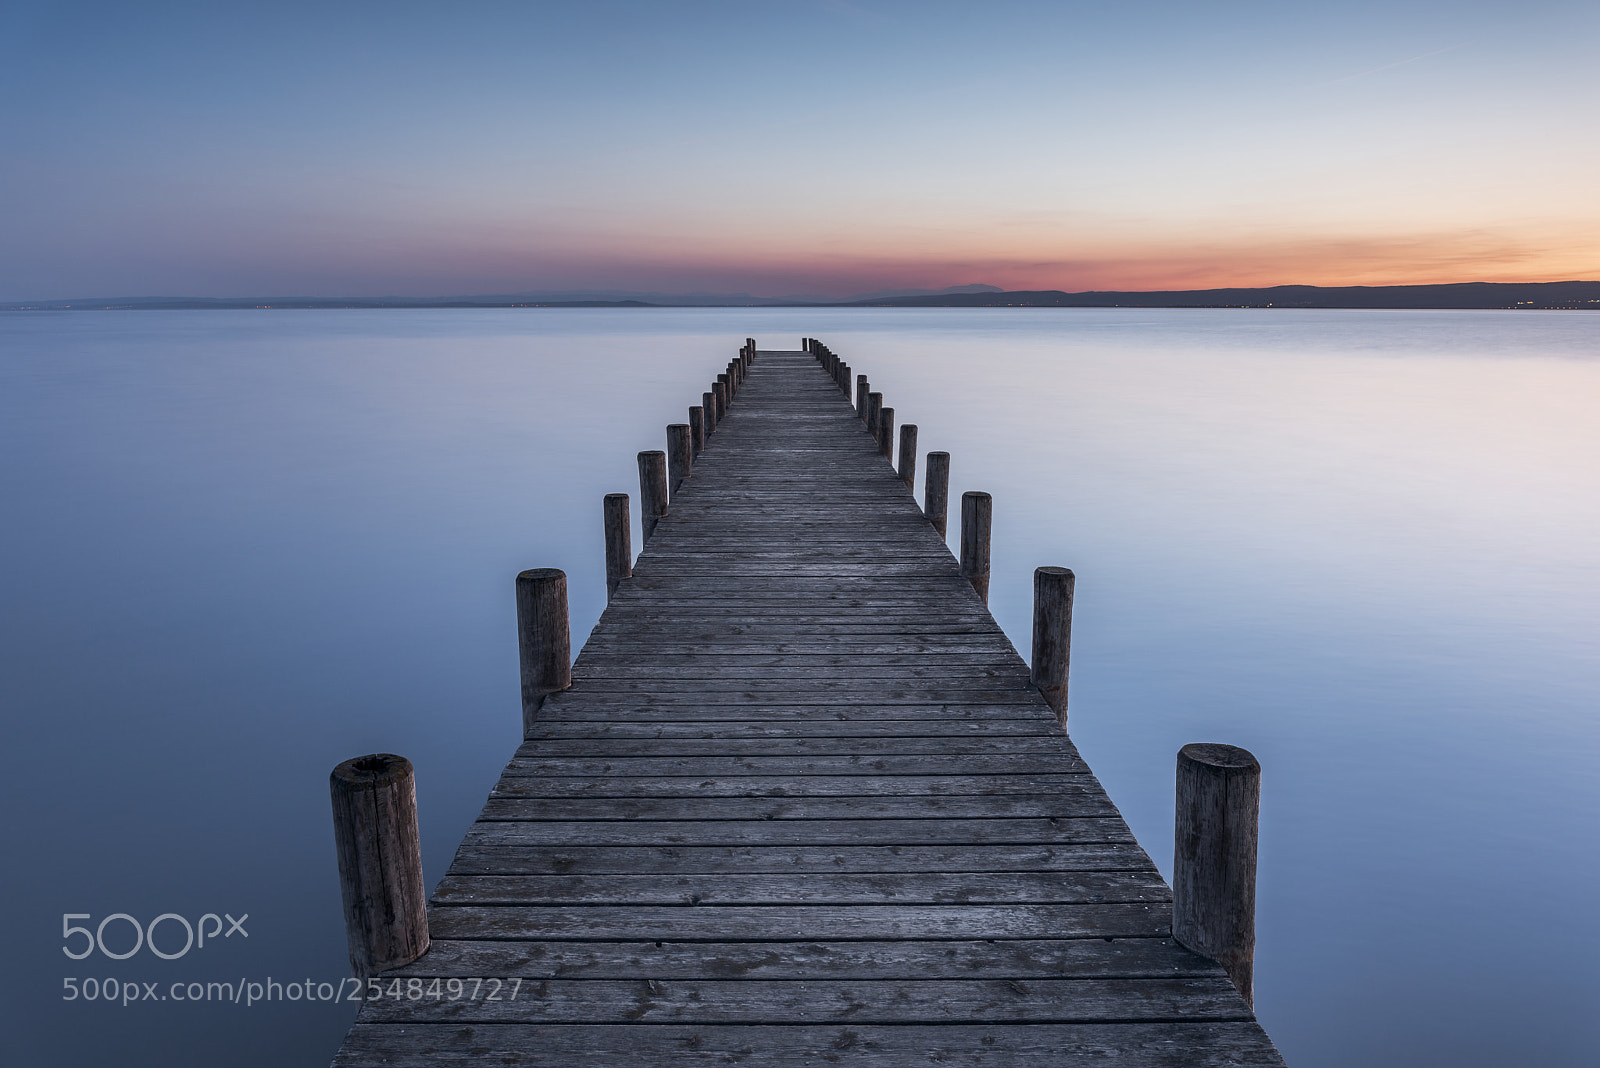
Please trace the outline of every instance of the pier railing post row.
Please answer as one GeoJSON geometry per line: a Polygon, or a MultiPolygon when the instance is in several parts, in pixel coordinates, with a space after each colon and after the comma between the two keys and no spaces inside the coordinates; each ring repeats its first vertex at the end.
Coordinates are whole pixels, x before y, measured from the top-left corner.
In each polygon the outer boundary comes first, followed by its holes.
{"type": "Polygon", "coordinates": [[[524,570],[516,578],[516,592],[524,733],[531,731],[536,714],[548,695],[571,687],[571,647],[566,574],[558,568],[524,570]]]}
{"type": "Polygon", "coordinates": [[[991,565],[990,536],[992,513],[992,496],[986,492],[968,491],[963,494],[960,539],[960,572],[967,578],[982,601],[986,604],[989,590],[991,565]]]}
{"type": "Polygon", "coordinates": [[[918,427],[914,424],[903,424],[899,432],[899,459],[897,473],[908,489],[914,493],[914,488],[917,460],[917,447],[918,427]]]}
{"type": "Polygon", "coordinates": [[[608,603],[615,594],[622,579],[632,576],[631,525],[629,495],[624,493],[605,494],[603,501],[604,535],[606,559],[606,572],[608,603]]]}
{"type": "Polygon", "coordinates": [[[1255,943],[1255,900],[1260,783],[1260,763],[1247,750],[1222,743],[1185,744],[1177,756],[1175,834],[1173,877],[1173,936],[1179,943],[1220,963],[1247,1003],[1253,1006],[1253,959],[1255,943]]]}
{"type": "Polygon", "coordinates": [[[674,495],[679,491],[682,482],[692,474],[692,460],[693,454],[691,430],[688,424],[672,424],[667,426],[667,449],[669,476],[669,492],[674,495]]]}
{"type": "Polygon", "coordinates": [[[947,536],[950,453],[941,451],[932,451],[927,454],[924,499],[924,513],[942,538],[947,536]]]}
{"type": "Polygon", "coordinates": [[[894,409],[890,407],[883,407],[879,409],[877,420],[877,434],[880,455],[892,463],[894,442],[893,430],[894,426],[894,409]]]}
{"type": "Polygon", "coordinates": [[[717,420],[717,406],[714,392],[705,392],[702,397],[702,420],[705,434],[707,438],[715,432],[717,420]]]}
{"type": "Polygon", "coordinates": [[[350,963],[354,974],[362,980],[383,971],[408,964],[426,953],[430,945],[417,818],[414,771],[408,759],[392,754],[374,754],[340,762],[330,775],[333,822],[350,963]]]}
{"type": "Polygon", "coordinates": [[[1045,566],[1034,571],[1034,607],[1030,679],[1065,728],[1067,720],[1072,605],[1076,578],[1070,569],[1045,566]]]}
{"type": "Polygon", "coordinates": [[[704,408],[700,406],[692,406],[688,408],[688,413],[692,452],[694,456],[698,456],[704,449],[706,436],[705,427],[704,408]]]}
{"type": "Polygon", "coordinates": [[[642,541],[646,543],[653,534],[660,519],[668,515],[668,495],[666,454],[662,451],[643,451],[637,454],[641,496],[641,519],[642,541]]]}

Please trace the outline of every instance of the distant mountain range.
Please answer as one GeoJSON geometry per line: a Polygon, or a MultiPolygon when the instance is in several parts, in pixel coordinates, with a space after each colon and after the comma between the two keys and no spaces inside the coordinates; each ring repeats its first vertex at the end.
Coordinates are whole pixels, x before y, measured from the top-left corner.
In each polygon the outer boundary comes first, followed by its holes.
{"type": "Polygon", "coordinates": [[[1432,285],[1321,287],[1301,285],[1174,291],[1007,291],[991,285],[971,284],[936,290],[888,290],[838,299],[816,296],[755,297],[749,294],[667,293],[578,290],[429,298],[403,297],[358,297],[196,298],[174,297],[102,298],[0,303],[0,310],[136,310],[265,309],[603,307],[985,307],[1288,308],[1311,309],[1600,309],[1600,281],[1565,281],[1544,283],[1467,283],[1432,285]]]}

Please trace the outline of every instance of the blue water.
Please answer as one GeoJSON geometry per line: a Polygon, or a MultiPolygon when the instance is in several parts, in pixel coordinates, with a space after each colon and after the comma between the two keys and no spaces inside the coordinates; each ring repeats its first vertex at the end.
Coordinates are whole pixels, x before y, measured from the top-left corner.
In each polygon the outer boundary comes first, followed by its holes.
{"type": "MultiPolygon", "coordinates": [[[[520,734],[511,578],[525,566],[562,566],[571,576],[575,637],[583,636],[603,605],[600,495],[635,490],[634,452],[657,447],[748,333],[775,347],[822,336],[921,430],[921,447],[952,452],[953,488],[995,494],[994,613],[1025,652],[1032,567],[1060,563],[1077,571],[1072,732],[1147,849],[1169,871],[1173,758],[1182,743],[1211,739],[1250,747],[1264,764],[1256,1008],[1294,1066],[1593,1066],[1600,1046],[1600,918],[1593,906],[1600,809],[1600,319],[1582,313],[696,309],[11,314],[0,318],[1,661],[5,700],[3,1062],[8,1065],[323,1065],[337,1046],[354,1006],[324,1002],[64,1002],[64,979],[151,982],[340,980],[346,970],[325,778],[339,759],[380,750],[415,761],[427,876],[437,880],[520,734]],[[63,956],[63,916],[249,915],[245,930],[174,959],[63,956]]],[[[132,927],[118,919],[103,934],[112,953],[133,946],[132,927]]],[[[168,920],[158,934],[167,953],[182,947],[182,927],[168,920]]]]}

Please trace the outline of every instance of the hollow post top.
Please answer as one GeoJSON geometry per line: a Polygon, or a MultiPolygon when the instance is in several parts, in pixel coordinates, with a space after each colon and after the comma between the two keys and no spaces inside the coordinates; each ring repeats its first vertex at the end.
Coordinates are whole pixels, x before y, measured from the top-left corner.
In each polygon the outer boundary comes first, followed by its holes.
{"type": "Polygon", "coordinates": [[[1187,761],[1200,765],[1221,770],[1260,770],[1259,762],[1248,750],[1223,743],[1190,743],[1181,748],[1178,755],[1180,763],[1187,761]]]}
{"type": "Polygon", "coordinates": [[[413,776],[413,767],[406,758],[394,754],[380,753],[350,759],[338,764],[331,774],[331,779],[335,784],[353,788],[364,788],[385,786],[406,780],[413,776]]]}

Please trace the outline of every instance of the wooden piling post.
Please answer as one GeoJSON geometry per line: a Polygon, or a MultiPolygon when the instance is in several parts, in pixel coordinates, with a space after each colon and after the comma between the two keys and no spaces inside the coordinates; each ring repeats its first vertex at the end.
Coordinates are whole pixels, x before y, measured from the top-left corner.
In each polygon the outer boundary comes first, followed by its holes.
{"type": "Polygon", "coordinates": [[[702,416],[705,434],[707,438],[715,432],[717,420],[717,407],[714,392],[705,392],[702,398],[702,416]]]}
{"type": "Polygon", "coordinates": [[[603,502],[604,535],[606,558],[606,571],[608,602],[615,594],[622,579],[632,577],[631,522],[628,494],[623,493],[613,493],[604,495],[603,502]]]}
{"type": "Polygon", "coordinates": [[[666,454],[662,451],[641,451],[637,455],[641,495],[641,519],[642,541],[647,543],[661,518],[668,514],[668,494],[666,454]]]}
{"type": "Polygon", "coordinates": [[[1175,844],[1172,888],[1174,893],[1173,936],[1181,945],[1219,961],[1247,1003],[1253,1005],[1253,958],[1255,942],[1255,894],[1261,766],[1247,750],[1226,744],[1198,743],[1183,746],[1177,757],[1175,844]]]}
{"type": "Polygon", "coordinates": [[[335,839],[350,962],[354,974],[361,979],[410,963],[426,953],[430,946],[417,819],[414,772],[410,761],[394,754],[374,754],[340,762],[331,773],[330,783],[335,839]]]}
{"type": "Polygon", "coordinates": [[[700,406],[690,406],[688,410],[688,414],[691,439],[692,454],[697,457],[705,447],[705,429],[704,408],[700,406]]]}
{"type": "Polygon", "coordinates": [[[869,392],[867,396],[867,407],[864,420],[868,430],[876,439],[878,435],[878,427],[879,417],[883,404],[883,395],[878,392],[869,392]]]}
{"type": "Polygon", "coordinates": [[[1071,620],[1075,575],[1070,569],[1045,566],[1034,571],[1034,607],[1030,679],[1065,728],[1067,721],[1067,698],[1070,655],[1071,620]]]}
{"type": "Polygon", "coordinates": [[[950,456],[948,452],[934,451],[927,454],[927,467],[925,477],[924,514],[943,538],[947,535],[949,472],[950,456]]]}
{"type": "Polygon", "coordinates": [[[908,490],[914,491],[914,487],[917,461],[917,449],[918,427],[914,424],[903,424],[899,432],[899,459],[897,471],[908,490]]]}
{"type": "Polygon", "coordinates": [[[840,371],[837,382],[847,401],[851,400],[850,384],[852,380],[851,369],[848,364],[841,363],[840,367],[840,371]]]}
{"type": "Polygon", "coordinates": [[[876,433],[877,433],[880,455],[892,463],[894,442],[894,409],[890,407],[881,407],[878,412],[876,433]]]}
{"type": "Polygon", "coordinates": [[[731,372],[725,372],[717,376],[717,384],[723,389],[723,411],[719,415],[725,414],[726,407],[730,405],[734,398],[734,391],[731,372]]]}
{"type": "Polygon", "coordinates": [[[992,512],[992,496],[986,492],[968,491],[962,496],[960,571],[967,578],[983,602],[987,604],[990,576],[990,535],[992,512]]]}
{"type": "Polygon", "coordinates": [[[756,339],[747,337],[746,342],[750,359],[752,362],[756,354],[756,339]]]}
{"type": "Polygon", "coordinates": [[[856,409],[859,417],[865,423],[867,410],[867,401],[870,385],[866,375],[859,373],[856,377],[856,409]]]}
{"type": "Polygon", "coordinates": [[[667,451],[669,471],[669,485],[670,493],[676,495],[684,479],[691,476],[693,454],[691,432],[689,424],[672,424],[667,427],[667,451]]]}
{"type": "Polygon", "coordinates": [[[548,695],[568,688],[571,684],[571,648],[566,574],[558,568],[524,570],[516,578],[516,591],[524,732],[531,731],[537,712],[548,695]]]}
{"type": "Polygon", "coordinates": [[[726,385],[720,380],[712,384],[712,394],[715,399],[715,404],[718,422],[725,418],[727,407],[726,385]]]}

